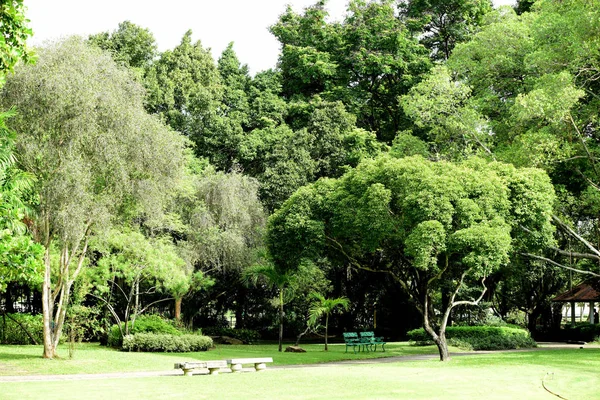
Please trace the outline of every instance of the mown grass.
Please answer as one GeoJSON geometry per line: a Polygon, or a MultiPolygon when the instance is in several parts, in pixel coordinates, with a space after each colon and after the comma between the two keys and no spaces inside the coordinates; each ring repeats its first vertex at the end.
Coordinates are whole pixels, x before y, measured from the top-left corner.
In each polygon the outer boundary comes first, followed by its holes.
{"type": "Polygon", "coordinates": [[[263,373],[221,374],[217,376],[167,377],[80,380],[41,382],[13,382],[1,384],[1,398],[36,399],[104,399],[114,397],[133,399],[172,399],[176,398],[213,399],[249,398],[256,399],[441,399],[447,400],[460,399],[547,399],[558,398],[545,390],[542,383],[550,390],[566,399],[599,399],[600,370],[600,349],[543,350],[508,353],[479,354],[465,357],[455,356],[450,362],[444,363],[434,360],[361,365],[326,365],[289,369],[270,369],[263,373]]]}
{"type": "Polygon", "coordinates": [[[73,358],[68,358],[69,351],[65,345],[59,348],[60,359],[46,360],[41,358],[42,346],[0,346],[0,375],[80,374],[144,371],[161,371],[172,369],[174,363],[186,361],[203,360],[218,360],[230,358],[263,357],[272,357],[275,365],[310,364],[344,360],[427,354],[437,354],[437,348],[433,346],[417,347],[402,343],[390,343],[386,345],[386,352],[361,352],[354,354],[350,348],[346,354],[344,344],[330,344],[328,352],[323,351],[323,345],[311,344],[302,345],[306,353],[278,353],[276,344],[244,345],[219,345],[207,352],[173,353],[134,353],[124,352],[104,347],[97,344],[84,344],[78,345],[73,358]]]}

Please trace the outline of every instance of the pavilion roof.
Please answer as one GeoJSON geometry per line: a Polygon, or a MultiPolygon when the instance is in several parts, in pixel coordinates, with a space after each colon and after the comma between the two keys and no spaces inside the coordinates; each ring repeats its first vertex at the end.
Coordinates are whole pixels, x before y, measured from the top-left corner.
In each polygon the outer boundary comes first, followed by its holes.
{"type": "Polygon", "coordinates": [[[600,286],[596,283],[587,282],[583,282],[576,286],[575,286],[570,290],[559,295],[552,299],[552,301],[557,302],[583,302],[600,301],[600,286]]]}

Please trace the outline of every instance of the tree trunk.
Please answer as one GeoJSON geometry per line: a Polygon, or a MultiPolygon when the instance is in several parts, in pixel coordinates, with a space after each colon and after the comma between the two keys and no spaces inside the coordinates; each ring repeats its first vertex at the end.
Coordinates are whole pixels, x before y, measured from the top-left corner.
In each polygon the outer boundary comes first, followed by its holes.
{"type": "Polygon", "coordinates": [[[434,341],[437,345],[440,357],[440,361],[446,361],[450,360],[450,359],[447,342],[445,335],[445,332],[441,332],[438,336],[434,341]]]}
{"type": "Polygon", "coordinates": [[[429,317],[429,299],[428,295],[425,295],[425,300],[423,306],[423,326],[425,330],[432,338],[438,349],[440,357],[440,361],[449,361],[450,359],[447,343],[446,336],[445,338],[446,323],[448,319],[450,313],[450,309],[447,309],[442,318],[442,320],[439,328],[439,332],[435,332],[435,331],[431,325],[429,317]]]}
{"type": "Polygon", "coordinates": [[[527,324],[528,329],[532,337],[536,338],[535,337],[537,333],[537,320],[541,314],[541,312],[538,307],[535,307],[532,311],[532,312],[527,314],[528,319],[527,324]]]}
{"type": "Polygon", "coordinates": [[[46,248],[44,259],[45,268],[44,279],[42,287],[42,306],[43,328],[43,343],[44,347],[43,352],[43,358],[53,359],[56,355],[56,350],[54,347],[52,337],[52,329],[51,325],[53,310],[53,300],[51,294],[51,280],[50,249],[46,248]]]}
{"type": "Polygon", "coordinates": [[[282,353],[282,349],[283,329],[283,320],[284,316],[283,305],[283,290],[280,290],[280,297],[279,328],[279,342],[278,351],[282,353]]]}
{"type": "Polygon", "coordinates": [[[176,321],[180,321],[181,319],[181,312],[182,298],[176,298],[175,301],[175,319],[176,321]]]}
{"type": "Polygon", "coordinates": [[[325,351],[328,351],[328,320],[329,314],[326,314],[325,334],[325,351]]]}

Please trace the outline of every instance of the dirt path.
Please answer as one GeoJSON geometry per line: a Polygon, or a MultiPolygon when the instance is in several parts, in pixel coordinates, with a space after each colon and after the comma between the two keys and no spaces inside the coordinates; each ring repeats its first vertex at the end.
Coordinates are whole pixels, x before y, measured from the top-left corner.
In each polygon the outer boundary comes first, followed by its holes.
{"type": "MultiPolygon", "coordinates": [[[[167,371],[125,372],[113,373],[91,374],[51,375],[28,375],[0,376],[0,383],[5,382],[24,382],[47,381],[88,380],[125,378],[136,378],[166,376],[183,376],[182,370],[169,370],[167,371]]],[[[347,365],[384,364],[391,363],[437,359],[439,355],[412,355],[408,356],[397,356],[385,358],[351,360],[347,360],[316,364],[287,365],[281,366],[272,366],[267,369],[321,368],[326,368],[337,367],[347,365]]],[[[552,343],[539,343],[540,347],[533,349],[505,350],[501,352],[516,352],[531,351],[553,349],[577,349],[582,346],[578,344],[552,343]]],[[[475,352],[455,353],[451,353],[451,357],[474,356],[485,354],[496,353],[496,351],[473,351],[475,352]]],[[[586,344],[585,348],[599,348],[600,345],[592,345],[586,344]]],[[[252,372],[254,368],[245,370],[252,372]]]]}

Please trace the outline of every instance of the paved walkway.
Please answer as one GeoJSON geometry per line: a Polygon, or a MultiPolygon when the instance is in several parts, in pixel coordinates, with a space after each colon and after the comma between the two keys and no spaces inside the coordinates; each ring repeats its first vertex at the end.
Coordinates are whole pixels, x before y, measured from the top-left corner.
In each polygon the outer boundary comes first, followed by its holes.
{"type": "MultiPolygon", "coordinates": [[[[183,376],[182,370],[169,370],[167,371],[125,372],[114,373],[92,374],[50,375],[29,375],[7,376],[0,376],[0,383],[5,382],[24,382],[47,381],[88,380],[126,378],[135,378],[165,376],[183,376]]],[[[372,359],[346,360],[325,363],[275,366],[268,367],[268,369],[316,368],[327,368],[359,364],[381,364],[436,359],[440,356],[436,355],[421,355],[399,356],[372,359]]],[[[582,346],[578,344],[554,343],[548,343],[540,342],[538,348],[530,349],[506,350],[501,352],[515,352],[532,351],[552,349],[577,349],[582,346]]],[[[473,351],[475,352],[455,353],[451,353],[450,357],[465,356],[475,356],[483,354],[497,353],[499,351],[473,351]]],[[[584,348],[600,348],[600,345],[592,345],[586,344],[584,348]]],[[[249,367],[248,371],[255,370],[249,367]]]]}

